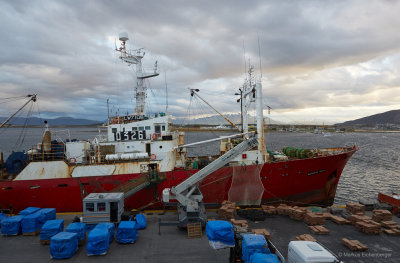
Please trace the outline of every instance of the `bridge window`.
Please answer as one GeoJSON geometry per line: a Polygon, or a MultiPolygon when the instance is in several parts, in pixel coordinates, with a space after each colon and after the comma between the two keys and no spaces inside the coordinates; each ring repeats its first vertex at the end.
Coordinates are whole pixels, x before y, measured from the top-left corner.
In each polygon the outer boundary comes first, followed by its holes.
{"type": "Polygon", "coordinates": [[[137,131],[137,127],[132,127],[132,131],[137,131]]]}
{"type": "Polygon", "coordinates": [[[165,126],[163,124],[162,128],[162,131],[165,131],[165,126]]]}
{"type": "Polygon", "coordinates": [[[99,212],[107,211],[106,210],[106,203],[102,202],[103,203],[98,203],[97,206],[99,212]]]}
{"type": "Polygon", "coordinates": [[[94,212],[94,203],[86,203],[86,211],[90,212],[94,212]]]}
{"type": "Polygon", "coordinates": [[[150,130],[152,128],[149,126],[145,126],[146,131],[147,130],[150,130]]]}
{"type": "Polygon", "coordinates": [[[144,127],[139,127],[139,130],[142,131],[144,130],[144,127]]]}

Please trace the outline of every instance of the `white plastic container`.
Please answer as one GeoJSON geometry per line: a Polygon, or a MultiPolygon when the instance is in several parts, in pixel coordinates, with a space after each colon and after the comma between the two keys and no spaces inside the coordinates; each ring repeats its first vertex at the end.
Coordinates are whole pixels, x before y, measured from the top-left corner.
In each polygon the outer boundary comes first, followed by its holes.
{"type": "Polygon", "coordinates": [[[319,244],[317,242],[305,241],[292,241],[289,243],[288,254],[288,263],[331,263],[336,262],[337,258],[331,253],[319,244]]]}

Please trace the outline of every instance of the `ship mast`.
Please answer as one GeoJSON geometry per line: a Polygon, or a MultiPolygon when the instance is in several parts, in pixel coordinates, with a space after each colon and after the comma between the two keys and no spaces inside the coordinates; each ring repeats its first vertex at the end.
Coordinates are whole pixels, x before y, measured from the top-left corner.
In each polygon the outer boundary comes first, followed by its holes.
{"type": "Polygon", "coordinates": [[[142,48],[136,50],[130,51],[126,51],[126,43],[129,39],[128,34],[125,32],[119,34],[119,39],[121,42],[121,47],[115,50],[120,52],[120,59],[129,65],[136,64],[136,75],[137,81],[135,89],[135,93],[136,103],[135,108],[134,115],[146,115],[146,106],[147,88],[144,84],[144,79],[158,76],[159,74],[157,71],[157,61],[155,62],[153,72],[149,73],[144,72],[142,67],[142,63],[141,61],[145,54],[142,48]]]}

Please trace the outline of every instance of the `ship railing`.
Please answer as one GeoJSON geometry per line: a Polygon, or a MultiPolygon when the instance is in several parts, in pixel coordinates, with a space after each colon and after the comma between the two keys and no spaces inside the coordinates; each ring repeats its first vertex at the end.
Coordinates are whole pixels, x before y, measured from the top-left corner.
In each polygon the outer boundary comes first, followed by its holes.
{"type": "Polygon", "coordinates": [[[42,161],[51,161],[64,160],[65,158],[65,148],[63,143],[58,143],[60,144],[52,144],[51,150],[47,152],[46,152],[39,148],[34,146],[31,147],[31,150],[27,151],[27,155],[29,156],[30,160],[31,161],[35,162],[42,161]]]}

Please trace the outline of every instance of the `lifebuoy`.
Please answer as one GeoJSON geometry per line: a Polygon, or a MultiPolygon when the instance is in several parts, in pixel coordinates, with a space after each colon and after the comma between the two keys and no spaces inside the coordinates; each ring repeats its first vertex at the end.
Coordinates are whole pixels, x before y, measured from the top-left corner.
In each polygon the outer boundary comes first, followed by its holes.
{"type": "Polygon", "coordinates": [[[69,163],[73,164],[77,162],[76,158],[70,158],[69,161],[69,163]]]}
{"type": "Polygon", "coordinates": [[[150,157],[151,160],[156,160],[156,155],[155,154],[151,154],[150,157]]]}
{"type": "Polygon", "coordinates": [[[161,135],[157,133],[153,133],[155,134],[152,134],[152,139],[155,140],[159,138],[160,136],[161,135]]]}

